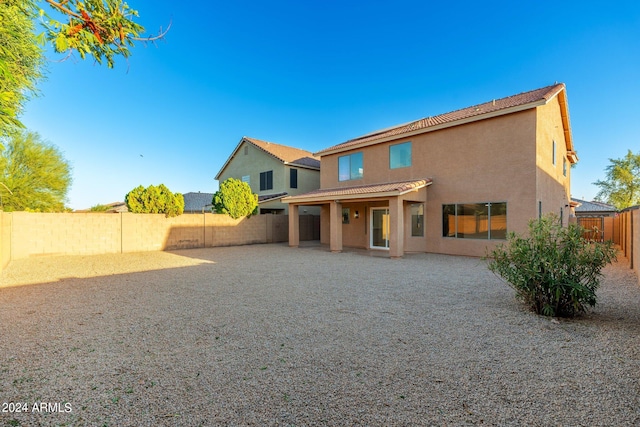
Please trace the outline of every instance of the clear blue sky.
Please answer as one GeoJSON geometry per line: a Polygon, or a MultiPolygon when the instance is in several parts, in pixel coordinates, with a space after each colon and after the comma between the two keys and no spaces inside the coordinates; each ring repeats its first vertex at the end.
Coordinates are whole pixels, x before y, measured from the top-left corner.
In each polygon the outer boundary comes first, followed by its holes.
{"type": "Polygon", "coordinates": [[[564,81],[567,86],[572,132],[580,161],[572,173],[572,196],[591,200],[598,190],[591,182],[603,177],[609,158],[623,157],[629,149],[640,152],[640,1],[548,1],[516,2],[344,1],[156,1],[130,0],[129,5],[140,12],[140,21],[151,33],[173,21],[171,30],[157,46],[137,46],[128,62],[120,59],[112,70],[81,59],[49,64],[48,79],[40,84],[41,96],[27,103],[23,123],[60,148],[72,165],[74,182],[69,195],[69,207],[80,209],[124,199],[125,194],[137,185],[166,184],[173,192],[216,192],[215,176],[243,135],[315,151],[379,129],[564,81]]]}

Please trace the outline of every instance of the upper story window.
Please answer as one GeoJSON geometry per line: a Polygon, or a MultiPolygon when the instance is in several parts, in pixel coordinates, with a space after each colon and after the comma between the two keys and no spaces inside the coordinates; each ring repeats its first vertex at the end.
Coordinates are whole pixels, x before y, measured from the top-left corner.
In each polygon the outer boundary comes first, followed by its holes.
{"type": "Polygon", "coordinates": [[[242,175],[241,181],[250,184],[250,175],[244,175],[243,177],[242,175]]]}
{"type": "Polygon", "coordinates": [[[273,189],[273,171],[268,171],[266,172],[261,172],[260,175],[260,191],[269,190],[273,189]]]}
{"type": "Polygon", "coordinates": [[[566,178],[567,174],[567,159],[565,158],[563,158],[563,174],[566,178]]]}
{"type": "Polygon", "coordinates": [[[298,188],[298,170],[296,169],[290,169],[290,188],[294,188],[292,189],[298,188]]]}
{"type": "Polygon", "coordinates": [[[362,152],[358,152],[350,155],[342,156],[338,158],[339,181],[341,181],[360,179],[363,177],[363,156],[362,152]]]}
{"type": "Polygon", "coordinates": [[[412,147],[411,142],[407,142],[399,144],[389,146],[389,162],[390,169],[401,168],[411,166],[412,158],[412,147]]]}
{"type": "Polygon", "coordinates": [[[552,142],[552,163],[555,167],[556,163],[556,143],[554,139],[552,142]]]}

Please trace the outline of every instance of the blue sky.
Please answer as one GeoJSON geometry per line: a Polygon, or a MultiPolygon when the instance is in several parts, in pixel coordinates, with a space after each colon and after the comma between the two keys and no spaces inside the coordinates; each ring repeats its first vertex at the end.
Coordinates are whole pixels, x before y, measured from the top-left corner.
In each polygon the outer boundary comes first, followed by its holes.
{"type": "Polygon", "coordinates": [[[548,1],[523,2],[335,1],[155,1],[129,0],[130,6],[140,12],[140,22],[152,33],[173,22],[165,41],[135,48],[129,60],[118,59],[114,70],[78,59],[49,64],[48,78],[38,86],[42,94],[28,103],[22,119],[26,126],[60,148],[72,165],[74,182],[69,194],[69,207],[80,209],[124,199],[125,194],[136,186],[165,183],[173,192],[216,192],[219,183],[213,179],[243,135],[313,151],[317,151],[372,131],[553,84],[557,81],[566,83],[572,130],[580,161],[572,172],[572,196],[592,200],[598,189],[591,183],[602,178],[609,159],[623,157],[629,149],[640,152],[640,125],[638,101],[640,94],[640,2],[548,1]]]}

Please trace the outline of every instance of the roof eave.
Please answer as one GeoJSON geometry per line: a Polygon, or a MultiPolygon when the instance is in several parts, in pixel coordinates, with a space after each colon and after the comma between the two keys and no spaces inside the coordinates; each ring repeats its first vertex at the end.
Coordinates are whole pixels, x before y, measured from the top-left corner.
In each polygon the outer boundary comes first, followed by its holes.
{"type": "Polygon", "coordinates": [[[568,103],[566,93],[566,88],[562,87],[560,91],[553,95],[558,97],[558,101],[560,105],[562,123],[567,153],[568,160],[573,164],[577,163],[579,159],[575,150],[572,137],[570,121],[568,107],[568,103]]]}
{"type": "Polygon", "coordinates": [[[219,171],[215,177],[215,180],[219,180],[219,178],[222,174],[228,165],[234,157],[238,151],[243,142],[251,142],[247,140],[245,136],[243,136],[237,145],[219,171]]]}

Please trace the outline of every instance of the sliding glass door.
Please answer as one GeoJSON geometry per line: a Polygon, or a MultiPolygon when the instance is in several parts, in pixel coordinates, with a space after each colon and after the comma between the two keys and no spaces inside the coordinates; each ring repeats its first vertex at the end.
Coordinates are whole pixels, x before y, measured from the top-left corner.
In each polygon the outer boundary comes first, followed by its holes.
{"type": "Polygon", "coordinates": [[[370,241],[370,247],[377,249],[389,249],[389,233],[390,229],[389,212],[389,208],[371,208],[370,241]]]}

